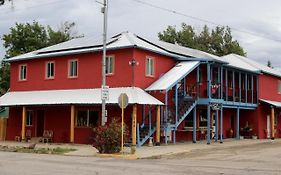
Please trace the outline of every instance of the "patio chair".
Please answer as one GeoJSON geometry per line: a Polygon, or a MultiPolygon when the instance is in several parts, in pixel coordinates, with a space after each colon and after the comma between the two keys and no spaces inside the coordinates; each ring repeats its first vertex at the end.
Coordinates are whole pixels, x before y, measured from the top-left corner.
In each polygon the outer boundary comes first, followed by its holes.
{"type": "Polygon", "coordinates": [[[43,143],[49,143],[53,141],[53,131],[51,130],[44,130],[43,135],[43,141],[42,139],[43,143]]]}

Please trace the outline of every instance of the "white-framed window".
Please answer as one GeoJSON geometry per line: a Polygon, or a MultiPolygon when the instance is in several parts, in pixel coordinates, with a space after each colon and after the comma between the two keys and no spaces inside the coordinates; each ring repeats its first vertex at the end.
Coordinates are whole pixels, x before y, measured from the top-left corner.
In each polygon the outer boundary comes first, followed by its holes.
{"type": "Polygon", "coordinates": [[[55,62],[53,61],[49,61],[51,62],[46,62],[46,79],[54,79],[55,75],[55,62]]]}
{"type": "Polygon", "coordinates": [[[22,81],[26,80],[27,78],[27,65],[25,64],[23,64],[19,66],[19,80],[22,81]]]}
{"type": "Polygon", "coordinates": [[[33,111],[32,110],[28,110],[26,113],[26,126],[32,126],[33,124],[33,111]]]}
{"type": "Polygon", "coordinates": [[[74,60],[69,60],[68,67],[68,77],[73,78],[79,77],[78,76],[78,60],[76,59],[72,59],[74,60]]]}
{"type": "Polygon", "coordinates": [[[146,59],[146,76],[154,76],[155,70],[154,71],[155,67],[153,66],[155,66],[154,62],[154,58],[148,57],[146,59]]]}
{"type": "Polygon", "coordinates": [[[106,75],[108,75],[114,74],[114,68],[115,60],[113,56],[107,56],[106,59],[106,71],[105,69],[106,75]]]}
{"type": "Polygon", "coordinates": [[[279,79],[278,84],[278,94],[281,94],[281,81],[279,79]]]}
{"type": "Polygon", "coordinates": [[[98,111],[90,110],[78,110],[76,114],[76,126],[79,127],[96,127],[98,124],[99,115],[98,117],[98,111]]]}

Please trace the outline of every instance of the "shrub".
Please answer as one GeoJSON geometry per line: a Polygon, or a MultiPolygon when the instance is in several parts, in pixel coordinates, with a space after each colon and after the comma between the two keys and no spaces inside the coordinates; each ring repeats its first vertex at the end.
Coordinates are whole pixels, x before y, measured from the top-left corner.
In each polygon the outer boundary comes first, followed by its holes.
{"type": "MultiPolygon", "coordinates": [[[[93,129],[93,145],[99,152],[100,153],[117,153],[121,151],[121,122],[115,119],[114,119],[110,122],[103,126],[99,126],[93,129]]],[[[124,140],[126,140],[128,136],[127,132],[126,131],[125,132],[126,128],[124,123],[124,140]]]]}

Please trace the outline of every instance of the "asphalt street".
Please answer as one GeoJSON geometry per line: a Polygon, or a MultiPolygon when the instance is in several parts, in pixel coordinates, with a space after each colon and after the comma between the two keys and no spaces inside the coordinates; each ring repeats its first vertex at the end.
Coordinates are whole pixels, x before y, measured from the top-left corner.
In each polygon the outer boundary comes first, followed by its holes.
{"type": "Polygon", "coordinates": [[[270,142],[247,146],[240,145],[232,147],[216,149],[217,148],[207,149],[200,149],[191,151],[191,152],[148,159],[130,160],[126,160],[111,158],[83,157],[73,156],[48,155],[38,154],[0,152],[0,175],[103,175],[103,174],[107,175],[146,174],[144,175],[151,174],[159,175],[168,174],[206,174],[210,175],[215,174],[251,174],[258,175],[271,174],[276,175],[281,174],[281,142],[271,143],[270,142]]]}

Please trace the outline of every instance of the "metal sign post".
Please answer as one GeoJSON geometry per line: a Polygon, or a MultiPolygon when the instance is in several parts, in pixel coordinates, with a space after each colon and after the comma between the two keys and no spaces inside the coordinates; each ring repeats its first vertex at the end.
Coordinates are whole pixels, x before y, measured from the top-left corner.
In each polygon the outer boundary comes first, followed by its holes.
{"type": "Polygon", "coordinates": [[[121,151],[123,154],[124,138],[124,108],[126,108],[128,104],[128,97],[126,93],[122,93],[122,95],[121,93],[118,99],[118,104],[122,111],[121,118],[122,118],[121,125],[121,151]]]}

